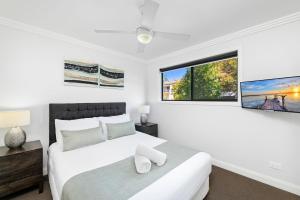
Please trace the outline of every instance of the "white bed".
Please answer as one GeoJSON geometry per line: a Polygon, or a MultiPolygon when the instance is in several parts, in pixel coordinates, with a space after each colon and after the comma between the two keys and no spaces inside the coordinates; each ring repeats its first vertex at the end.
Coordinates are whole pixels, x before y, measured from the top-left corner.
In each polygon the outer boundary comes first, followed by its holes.
{"type": "MultiPolygon", "coordinates": [[[[155,147],[167,141],[165,140],[147,135],[143,133],[138,132],[136,134],[106,141],[98,144],[70,151],[64,152],[61,151],[57,143],[53,143],[49,148],[49,156],[48,169],[49,181],[52,195],[54,200],[60,200],[60,198],[64,184],[72,177],[83,172],[109,165],[133,155],[138,144],[144,144],[151,147],[155,147]]],[[[209,188],[209,175],[211,171],[211,157],[206,153],[200,152],[189,159],[159,179],[147,187],[130,198],[130,200],[184,200],[195,199],[200,200],[204,198],[208,192],[209,188]]]]}

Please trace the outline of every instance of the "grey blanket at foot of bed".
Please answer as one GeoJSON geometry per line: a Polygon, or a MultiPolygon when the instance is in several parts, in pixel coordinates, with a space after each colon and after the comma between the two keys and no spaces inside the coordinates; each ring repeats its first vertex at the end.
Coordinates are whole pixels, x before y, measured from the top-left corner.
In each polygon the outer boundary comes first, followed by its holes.
{"type": "Polygon", "coordinates": [[[133,156],[104,167],[99,168],[79,174],[73,177],[66,182],[63,187],[62,196],[61,200],[124,200],[128,199],[151,184],[182,163],[197,153],[198,151],[167,142],[166,142],[154,148],[160,151],[164,152],[168,155],[168,160],[164,166],[159,167],[153,164],[150,172],[146,174],[137,174],[134,162],[134,158],[133,156]]]}

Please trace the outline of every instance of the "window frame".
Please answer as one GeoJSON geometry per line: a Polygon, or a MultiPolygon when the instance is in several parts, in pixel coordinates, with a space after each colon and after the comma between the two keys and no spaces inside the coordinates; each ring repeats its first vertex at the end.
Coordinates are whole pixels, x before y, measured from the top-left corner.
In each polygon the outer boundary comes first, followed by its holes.
{"type": "MultiPolygon", "coordinates": [[[[196,65],[200,65],[212,62],[214,62],[237,57],[238,63],[237,76],[237,80],[239,83],[239,55],[238,50],[234,50],[229,52],[212,56],[193,61],[180,64],[160,69],[161,77],[161,101],[166,102],[229,102],[236,103],[240,100],[238,96],[237,99],[232,100],[232,99],[198,99],[194,100],[194,68],[196,65]],[[163,73],[169,71],[178,69],[183,68],[187,68],[190,67],[191,71],[191,99],[189,100],[170,100],[164,99],[164,93],[163,89],[164,83],[164,78],[163,73]]],[[[239,84],[237,84],[238,86],[239,88],[239,84]]]]}

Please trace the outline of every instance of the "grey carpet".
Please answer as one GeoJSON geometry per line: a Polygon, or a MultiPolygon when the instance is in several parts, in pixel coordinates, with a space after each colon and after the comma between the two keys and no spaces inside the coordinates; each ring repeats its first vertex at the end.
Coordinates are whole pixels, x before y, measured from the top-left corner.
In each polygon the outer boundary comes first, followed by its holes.
{"type": "Polygon", "coordinates": [[[210,188],[209,195],[204,200],[300,200],[300,197],[295,195],[273,187],[245,177],[228,171],[217,167],[213,167],[212,173],[210,177],[210,188]]]}
{"type": "MultiPolygon", "coordinates": [[[[213,167],[212,173],[210,177],[210,190],[208,195],[204,200],[300,200],[300,197],[284,191],[278,189],[236,174],[217,167],[213,167]]],[[[52,200],[51,194],[48,181],[45,181],[44,186],[44,191],[42,194],[38,194],[38,190],[34,188],[23,191],[3,199],[8,200],[52,200]]]]}

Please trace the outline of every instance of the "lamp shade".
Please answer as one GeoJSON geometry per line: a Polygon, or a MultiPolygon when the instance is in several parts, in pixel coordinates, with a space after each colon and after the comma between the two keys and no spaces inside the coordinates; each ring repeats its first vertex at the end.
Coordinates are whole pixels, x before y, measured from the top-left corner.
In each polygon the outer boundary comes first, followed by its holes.
{"type": "Polygon", "coordinates": [[[5,112],[0,112],[0,128],[5,128],[14,127],[25,126],[30,124],[30,111],[3,111],[5,112]]]}
{"type": "Polygon", "coordinates": [[[139,107],[139,112],[145,114],[149,114],[150,112],[150,106],[148,105],[144,105],[139,107]]]}

